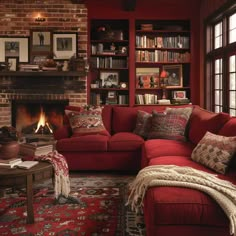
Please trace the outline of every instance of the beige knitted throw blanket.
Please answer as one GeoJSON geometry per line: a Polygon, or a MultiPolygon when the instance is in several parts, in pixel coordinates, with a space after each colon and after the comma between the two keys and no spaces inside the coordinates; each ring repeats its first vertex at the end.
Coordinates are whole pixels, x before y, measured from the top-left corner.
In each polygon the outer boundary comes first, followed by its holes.
{"type": "Polygon", "coordinates": [[[130,185],[130,192],[127,204],[131,205],[132,210],[138,211],[142,206],[144,197],[147,189],[154,186],[173,186],[191,188],[199,190],[204,192],[211,196],[220,206],[228,217],[230,222],[230,234],[236,236],[236,185],[234,185],[228,181],[223,180],[219,179],[216,175],[208,173],[188,167],[183,167],[172,165],[155,165],[143,168],[138,174],[135,179],[130,185]]]}

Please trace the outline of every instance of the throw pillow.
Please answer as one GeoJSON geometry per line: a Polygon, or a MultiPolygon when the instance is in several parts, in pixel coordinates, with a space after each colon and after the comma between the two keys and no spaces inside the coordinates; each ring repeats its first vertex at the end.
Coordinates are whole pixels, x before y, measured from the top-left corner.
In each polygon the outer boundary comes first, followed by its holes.
{"type": "Polygon", "coordinates": [[[146,139],[150,130],[151,126],[151,120],[152,116],[151,114],[141,110],[139,110],[138,109],[137,114],[136,126],[133,132],[134,133],[146,139]]]}
{"type": "Polygon", "coordinates": [[[86,107],[81,108],[80,112],[76,111],[65,110],[66,115],[68,116],[71,128],[74,136],[78,136],[90,134],[98,134],[109,135],[107,131],[104,126],[102,119],[102,108],[100,107],[90,107],[86,106],[86,107]]]}
{"type": "Polygon", "coordinates": [[[192,113],[193,108],[191,107],[177,108],[173,108],[167,107],[165,111],[165,113],[170,114],[175,114],[180,115],[184,117],[188,120],[190,116],[192,113]]]}
{"type": "Polygon", "coordinates": [[[209,168],[214,170],[219,173],[224,174],[226,174],[225,173],[234,154],[236,150],[236,136],[232,137],[228,137],[214,134],[208,131],[207,131],[203,138],[200,141],[194,149],[191,156],[191,159],[209,168]]]}
{"type": "Polygon", "coordinates": [[[157,138],[164,139],[172,139],[182,141],[186,141],[185,135],[185,128],[188,120],[183,116],[179,114],[162,113],[158,113],[155,111],[153,111],[152,116],[152,122],[151,131],[149,132],[148,139],[153,139],[157,138]]]}
{"type": "Polygon", "coordinates": [[[193,109],[193,107],[173,108],[167,107],[165,111],[166,113],[171,114],[175,114],[180,115],[187,120],[187,122],[185,130],[185,137],[189,138],[188,137],[189,125],[189,119],[192,113],[193,109]]]}

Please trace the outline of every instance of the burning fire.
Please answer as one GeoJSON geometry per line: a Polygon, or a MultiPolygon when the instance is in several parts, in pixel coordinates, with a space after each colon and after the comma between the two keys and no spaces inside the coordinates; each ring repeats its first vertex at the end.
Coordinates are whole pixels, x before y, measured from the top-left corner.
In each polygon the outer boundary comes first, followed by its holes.
{"type": "Polygon", "coordinates": [[[41,106],[41,108],[39,120],[37,124],[37,129],[36,127],[35,133],[41,132],[42,134],[44,130],[47,129],[48,129],[50,133],[53,133],[53,131],[50,126],[46,120],[46,116],[44,111],[43,110],[41,106]]]}

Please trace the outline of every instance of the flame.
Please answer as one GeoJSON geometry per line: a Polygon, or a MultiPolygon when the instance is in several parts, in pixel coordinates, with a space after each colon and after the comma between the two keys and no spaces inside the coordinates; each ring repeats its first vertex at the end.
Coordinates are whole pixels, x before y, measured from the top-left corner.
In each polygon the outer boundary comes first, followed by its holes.
{"type": "Polygon", "coordinates": [[[46,121],[46,116],[42,108],[41,106],[41,108],[39,120],[37,124],[37,129],[36,127],[35,133],[39,132],[42,126],[43,129],[45,126],[49,129],[50,133],[53,133],[53,130],[51,129],[49,125],[46,121]]]}

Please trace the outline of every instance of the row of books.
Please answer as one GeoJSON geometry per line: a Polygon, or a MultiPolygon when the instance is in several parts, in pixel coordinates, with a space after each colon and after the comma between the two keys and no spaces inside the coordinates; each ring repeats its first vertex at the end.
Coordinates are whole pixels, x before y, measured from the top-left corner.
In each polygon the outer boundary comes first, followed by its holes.
{"type": "Polygon", "coordinates": [[[22,71],[38,71],[40,69],[39,65],[35,64],[20,64],[19,66],[19,70],[22,71]]]}
{"type": "Polygon", "coordinates": [[[135,96],[136,104],[142,104],[140,105],[145,104],[145,105],[152,104],[158,104],[158,96],[154,94],[136,94],[135,96]]]}
{"type": "Polygon", "coordinates": [[[156,50],[152,51],[144,50],[136,50],[136,61],[139,62],[190,62],[190,53],[188,52],[184,52],[182,53],[178,52],[170,51],[164,50],[166,51],[156,50]]]}
{"type": "Polygon", "coordinates": [[[127,60],[126,58],[122,59],[110,57],[92,57],[91,60],[91,64],[92,68],[127,68],[127,60]]]}
{"type": "Polygon", "coordinates": [[[188,36],[179,36],[181,35],[176,36],[172,36],[160,37],[161,36],[156,37],[144,35],[141,36],[137,35],[136,38],[136,47],[149,48],[179,48],[188,49],[190,48],[190,44],[189,42],[190,40],[188,36]]]}
{"type": "Polygon", "coordinates": [[[158,99],[158,96],[154,94],[135,94],[136,104],[143,105],[158,104],[163,105],[174,104],[178,105],[179,104],[189,104],[191,103],[190,99],[186,98],[182,98],[164,99],[158,99]]]}

